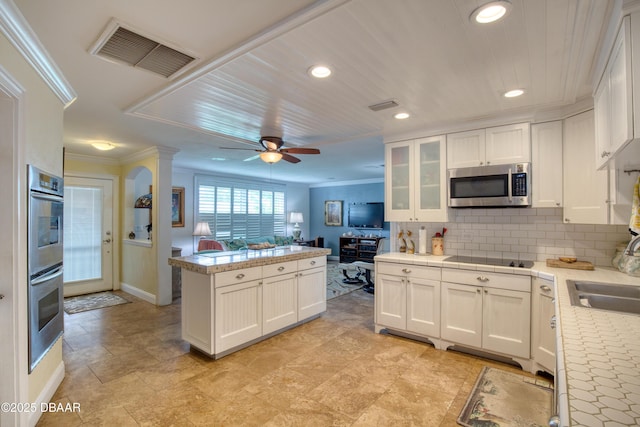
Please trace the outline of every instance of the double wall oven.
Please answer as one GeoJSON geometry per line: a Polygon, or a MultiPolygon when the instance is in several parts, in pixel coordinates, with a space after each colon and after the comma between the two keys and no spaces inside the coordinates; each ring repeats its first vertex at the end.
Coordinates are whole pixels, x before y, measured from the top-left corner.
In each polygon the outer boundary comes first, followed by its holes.
{"type": "Polygon", "coordinates": [[[30,373],[63,332],[63,182],[62,178],[51,175],[33,166],[28,166],[29,197],[28,202],[28,263],[29,283],[28,288],[29,312],[29,371],[30,373]]]}

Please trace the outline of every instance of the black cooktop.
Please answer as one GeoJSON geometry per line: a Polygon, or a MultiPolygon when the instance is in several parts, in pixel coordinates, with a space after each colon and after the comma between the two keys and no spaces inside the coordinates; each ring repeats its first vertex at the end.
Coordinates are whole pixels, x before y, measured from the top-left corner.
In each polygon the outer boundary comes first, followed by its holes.
{"type": "Polygon", "coordinates": [[[451,256],[444,259],[444,261],[451,262],[478,264],[509,267],[529,268],[533,267],[533,261],[524,260],[502,259],[481,257],[463,256],[451,256]]]}

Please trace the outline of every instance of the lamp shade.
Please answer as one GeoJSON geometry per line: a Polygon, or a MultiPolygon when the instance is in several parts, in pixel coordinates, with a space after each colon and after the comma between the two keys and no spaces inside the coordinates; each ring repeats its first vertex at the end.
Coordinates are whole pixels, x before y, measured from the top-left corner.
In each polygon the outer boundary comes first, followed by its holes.
{"type": "Polygon", "coordinates": [[[194,236],[209,236],[212,234],[208,223],[206,222],[198,222],[193,233],[194,236]]]}
{"type": "Polygon", "coordinates": [[[136,208],[144,208],[151,209],[152,207],[152,195],[151,193],[140,196],[136,200],[134,206],[136,208]]]}
{"type": "Polygon", "coordinates": [[[267,152],[262,152],[260,153],[260,157],[264,162],[269,163],[275,163],[281,160],[283,156],[280,152],[272,151],[265,151],[267,152]]]}
{"type": "Polygon", "coordinates": [[[291,212],[290,214],[290,218],[289,222],[292,223],[303,223],[303,214],[300,212],[291,212]]]}

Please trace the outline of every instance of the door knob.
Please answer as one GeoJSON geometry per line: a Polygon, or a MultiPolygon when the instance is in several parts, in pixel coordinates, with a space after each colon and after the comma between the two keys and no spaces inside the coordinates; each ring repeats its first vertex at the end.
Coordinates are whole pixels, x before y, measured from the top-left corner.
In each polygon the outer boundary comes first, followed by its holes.
{"type": "Polygon", "coordinates": [[[5,296],[2,294],[0,294],[0,300],[4,299],[5,296]]]}
{"type": "Polygon", "coordinates": [[[109,238],[105,240],[103,240],[103,243],[111,243],[111,239],[109,238]]]}

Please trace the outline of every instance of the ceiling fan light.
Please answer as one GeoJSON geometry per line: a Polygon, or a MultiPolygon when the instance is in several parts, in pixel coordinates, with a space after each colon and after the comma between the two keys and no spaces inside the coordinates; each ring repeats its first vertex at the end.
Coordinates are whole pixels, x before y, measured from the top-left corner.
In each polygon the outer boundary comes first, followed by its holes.
{"type": "Polygon", "coordinates": [[[322,65],[318,65],[311,67],[308,71],[310,75],[316,78],[320,78],[320,79],[328,77],[331,75],[332,71],[328,66],[322,65]]]}
{"type": "Polygon", "coordinates": [[[520,89],[514,89],[509,91],[508,91],[502,95],[506,98],[512,98],[520,96],[524,93],[524,90],[520,89]]]}
{"type": "Polygon", "coordinates": [[[273,151],[266,151],[268,152],[264,152],[260,153],[260,157],[264,162],[272,164],[277,162],[281,160],[283,156],[281,153],[273,151]]]}
{"type": "Polygon", "coordinates": [[[107,151],[111,150],[115,148],[115,145],[107,141],[93,141],[91,144],[93,147],[101,151],[107,151]]]}
{"type": "Polygon", "coordinates": [[[475,9],[470,16],[470,21],[483,24],[491,23],[501,19],[507,16],[511,8],[511,3],[506,0],[498,0],[489,2],[475,9]]]}

